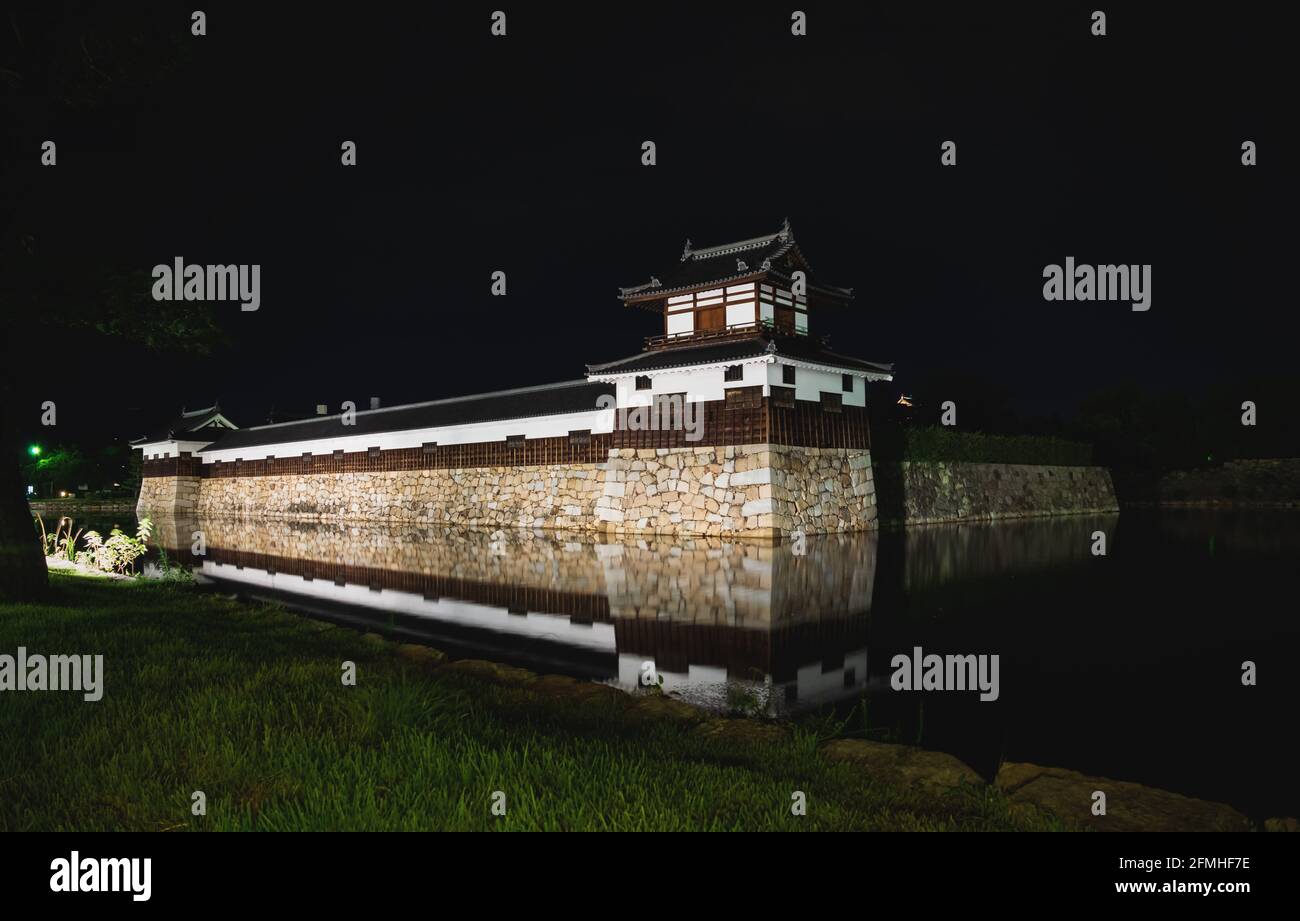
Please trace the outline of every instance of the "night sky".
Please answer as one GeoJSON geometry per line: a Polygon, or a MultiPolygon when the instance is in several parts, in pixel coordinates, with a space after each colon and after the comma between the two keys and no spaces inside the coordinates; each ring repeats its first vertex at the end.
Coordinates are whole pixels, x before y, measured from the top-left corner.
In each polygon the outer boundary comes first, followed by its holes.
{"type": "Polygon", "coordinates": [[[161,32],[182,54],[164,78],[115,89],[111,106],[90,112],[66,108],[22,81],[6,83],[6,216],[36,214],[41,242],[70,276],[102,263],[147,273],[157,262],[260,263],[262,308],[213,305],[231,344],[208,358],[151,357],[115,343],[89,349],[33,324],[22,376],[36,398],[57,400],[61,437],[130,437],[215,397],[239,425],[263,423],[271,406],[294,413],[379,395],[386,405],[581,377],[586,365],[633,354],[662,321],[618,302],[617,286],[638,284],[677,260],[687,237],[700,247],[775,231],[787,215],[818,279],[857,290],[851,307],[811,321],[843,353],[896,364],[899,390],[966,371],[1006,386],[1025,413],[1067,413],[1085,393],[1126,381],[1173,392],[1266,369],[1294,370],[1292,251],[1295,234],[1294,58],[1284,30],[1261,14],[1167,10],[1142,16],[1108,4],[1108,36],[1090,35],[1090,7],[919,12],[910,4],[807,4],[809,36],[790,35],[790,6],[671,4],[508,8],[508,37],[489,35],[491,4],[376,13],[368,3],[283,10],[207,3],[208,35],[190,36],[189,6],[113,4],[106,13],[52,7],[25,22],[24,43],[66,56],[84,40],[93,61],[101,17],[138,21],[146,56],[161,32]],[[1045,303],[1041,270],[1070,256],[1087,263],[1153,264],[1152,310],[1139,314],[1124,303],[1045,303]],[[140,372],[136,386],[108,387],[102,380],[125,367],[140,372]],[[40,141],[58,141],[58,167],[39,167],[40,141]],[[958,142],[958,167],[939,166],[943,140],[958,142]],[[508,272],[508,298],[489,295],[490,274],[508,272]],[[358,167],[340,166],[341,141],[358,143],[358,167]],[[1258,143],[1259,166],[1240,165],[1242,140],[1258,143]],[[642,141],[657,143],[658,166],[640,165],[642,141]]]}

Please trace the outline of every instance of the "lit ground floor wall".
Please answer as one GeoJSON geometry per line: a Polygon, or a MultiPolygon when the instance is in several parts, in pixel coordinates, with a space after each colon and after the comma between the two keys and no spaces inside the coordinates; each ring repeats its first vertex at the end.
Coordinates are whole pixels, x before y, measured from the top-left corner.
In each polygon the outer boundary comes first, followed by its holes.
{"type": "Polygon", "coordinates": [[[547,528],[602,531],[619,534],[783,536],[797,531],[820,533],[868,530],[876,525],[870,453],[866,449],[793,447],[756,444],[738,446],[611,449],[606,463],[241,476],[145,476],[137,512],[153,517],[195,514],[207,517],[325,521],[392,521],[488,528],[547,528]]]}
{"type": "Polygon", "coordinates": [[[602,486],[600,465],[551,465],[271,476],[223,477],[202,480],[197,510],[200,515],[279,519],[425,522],[484,528],[527,527],[587,529],[595,526],[594,508],[602,486]]]}
{"type": "Polygon", "coordinates": [[[810,448],[761,444],[757,445],[671,449],[612,449],[595,515],[611,531],[626,533],[681,533],[711,536],[739,533],[761,536],[787,536],[795,532],[820,533],[867,530],[875,526],[875,507],[870,454],[866,449],[810,448]]]}
{"type": "Polygon", "coordinates": [[[1101,467],[908,462],[873,465],[870,452],[861,448],[816,448],[757,444],[718,447],[610,449],[607,462],[424,470],[246,476],[145,476],[137,512],[153,517],[195,514],[211,517],[321,521],[390,521],[488,528],[548,528],[628,534],[782,536],[868,530],[879,522],[912,524],[1114,512],[1118,507],[1109,471],[1101,467]]]}
{"type": "Polygon", "coordinates": [[[1107,513],[1119,510],[1109,470],[1102,467],[1087,467],[939,462],[903,462],[876,464],[875,473],[880,521],[887,524],[909,524],[991,520],[1056,515],[1107,513]]]}
{"type": "Polygon", "coordinates": [[[141,478],[141,488],[136,508],[138,516],[154,518],[192,515],[197,513],[202,480],[196,476],[146,476],[141,478]]]}

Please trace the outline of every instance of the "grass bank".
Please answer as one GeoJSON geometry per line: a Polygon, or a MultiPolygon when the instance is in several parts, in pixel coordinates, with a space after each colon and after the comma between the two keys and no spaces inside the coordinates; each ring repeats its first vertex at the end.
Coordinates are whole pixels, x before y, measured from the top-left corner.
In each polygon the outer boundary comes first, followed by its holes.
{"type": "Polygon", "coordinates": [[[1060,827],[1056,820],[1016,810],[992,787],[930,794],[877,782],[852,764],[834,762],[819,754],[816,732],[715,732],[720,723],[681,717],[675,708],[629,707],[629,696],[597,686],[544,678],[528,688],[492,682],[490,668],[482,671],[413,658],[345,629],[314,622],[274,606],[243,603],[183,585],[115,582],[53,572],[48,604],[0,604],[0,653],[104,655],[104,699],[92,704],[74,692],[2,692],[0,704],[0,830],[465,829],[1039,830],[1060,827]],[[357,663],[357,686],[345,687],[339,679],[345,659],[357,663]],[[191,815],[191,795],[199,789],[207,796],[207,816],[191,815]],[[793,791],[806,793],[807,815],[791,815],[793,791]],[[506,816],[491,814],[493,791],[505,792],[506,816]]]}

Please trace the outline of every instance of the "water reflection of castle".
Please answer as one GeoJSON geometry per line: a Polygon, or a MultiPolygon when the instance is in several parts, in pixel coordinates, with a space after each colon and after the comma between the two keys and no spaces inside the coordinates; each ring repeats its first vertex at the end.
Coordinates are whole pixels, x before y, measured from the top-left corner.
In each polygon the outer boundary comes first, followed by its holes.
{"type": "MultiPolygon", "coordinates": [[[[875,557],[872,534],[809,539],[801,556],[790,545],[705,539],[599,541],[588,535],[512,530],[493,532],[368,524],[333,524],[215,519],[201,522],[207,553],[194,559],[203,575],[244,594],[275,598],[318,615],[442,647],[459,654],[498,659],[628,685],[636,684],[649,661],[666,689],[704,702],[725,696],[727,683],[748,687],[773,706],[808,703],[860,689],[866,678],[865,650],[875,557]]],[[[175,554],[187,555],[199,523],[191,518],[160,521],[159,539],[175,554]]]]}
{"type": "Polygon", "coordinates": [[[809,538],[805,545],[698,538],[602,540],[588,534],[511,530],[493,532],[381,524],[171,518],[159,522],[159,539],[175,555],[187,557],[195,531],[202,530],[207,553],[193,559],[205,577],[242,594],[276,599],[328,619],[444,648],[453,654],[505,661],[635,687],[649,663],[666,690],[706,705],[722,706],[738,687],[770,713],[856,695],[866,687],[868,630],[878,574],[878,542],[896,540],[911,546],[909,573],[889,573],[901,586],[960,578],[963,568],[978,577],[991,562],[998,568],[1057,562],[1088,545],[1076,532],[1090,525],[1082,519],[1061,519],[1050,527],[1071,532],[1044,542],[1044,527],[917,529],[894,535],[862,534],[809,538]]]}

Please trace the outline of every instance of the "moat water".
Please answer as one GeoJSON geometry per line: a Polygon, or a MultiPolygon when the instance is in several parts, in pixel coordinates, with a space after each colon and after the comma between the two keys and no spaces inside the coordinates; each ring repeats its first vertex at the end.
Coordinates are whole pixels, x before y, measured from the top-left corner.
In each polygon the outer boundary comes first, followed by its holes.
{"type": "Polygon", "coordinates": [[[810,721],[844,721],[844,733],[948,751],[990,778],[1002,759],[1063,767],[1229,803],[1257,818],[1300,813],[1295,773],[1300,625],[1296,615],[1295,576],[1300,554],[1300,515],[1286,511],[1151,510],[1112,515],[921,527],[773,545],[741,541],[664,539],[606,541],[589,535],[526,531],[474,532],[397,526],[217,520],[162,522],[159,539],[216,590],[278,601],[302,613],[442,649],[453,656],[491,659],[635,689],[649,676],[669,693],[714,710],[810,721]],[[893,658],[919,647],[927,654],[999,656],[997,699],[981,701],[978,690],[895,691],[893,658]],[[204,532],[205,555],[189,555],[195,529],[204,532]],[[1254,663],[1256,684],[1242,684],[1245,662],[1254,663]],[[1106,555],[1093,554],[1098,530],[1106,535],[1106,555]]]}

